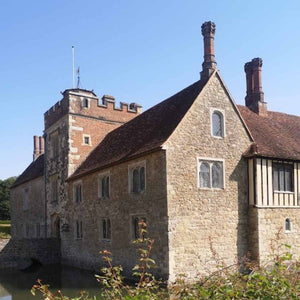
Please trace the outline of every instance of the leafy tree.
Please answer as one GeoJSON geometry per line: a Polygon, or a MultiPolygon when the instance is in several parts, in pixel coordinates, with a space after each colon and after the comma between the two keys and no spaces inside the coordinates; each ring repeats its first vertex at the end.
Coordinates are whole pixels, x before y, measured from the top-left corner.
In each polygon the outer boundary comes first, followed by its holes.
{"type": "Polygon", "coordinates": [[[11,177],[4,180],[0,180],[0,220],[9,220],[10,218],[10,189],[12,185],[13,185],[17,178],[18,177],[11,177]]]}

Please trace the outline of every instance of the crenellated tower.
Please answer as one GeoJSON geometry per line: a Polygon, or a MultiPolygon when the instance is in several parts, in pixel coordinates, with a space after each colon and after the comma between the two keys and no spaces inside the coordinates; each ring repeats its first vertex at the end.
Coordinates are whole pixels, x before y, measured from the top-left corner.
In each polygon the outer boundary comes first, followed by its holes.
{"type": "Polygon", "coordinates": [[[46,205],[46,220],[48,231],[48,236],[59,237],[61,232],[68,230],[67,219],[67,214],[64,210],[65,205],[68,198],[65,180],[69,177],[87,156],[104,137],[112,130],[129,121],[141,113],[141,106],[135,103],[128,104],[121,101],[119,108],[116,104],[114,96],[104,95],[101,99],[92,91],[81,89],[67,89],[62,94],[64,97],[48,110],[44,115],[44,120],[45,128],[44,132],[45,146],[45,183],[46,205]]]}

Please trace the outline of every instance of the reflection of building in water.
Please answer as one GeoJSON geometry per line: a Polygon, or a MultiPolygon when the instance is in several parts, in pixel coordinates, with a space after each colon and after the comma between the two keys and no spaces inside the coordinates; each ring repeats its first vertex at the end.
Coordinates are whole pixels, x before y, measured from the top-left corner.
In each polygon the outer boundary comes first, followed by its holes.
{"type": "Polygon", "coordinates": [[[0,284],[0,300],[12,300],[12,297],[10,293],[0,284]]]}

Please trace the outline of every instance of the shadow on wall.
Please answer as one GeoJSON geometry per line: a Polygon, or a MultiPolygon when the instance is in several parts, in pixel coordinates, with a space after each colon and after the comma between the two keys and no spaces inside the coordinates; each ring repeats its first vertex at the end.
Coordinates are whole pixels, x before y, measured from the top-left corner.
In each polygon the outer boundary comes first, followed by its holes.
{"type": "Polygon", "coordinates": [[[237,255],[239,262],[242,258],[246,256],[249,251],[249,221],[248,212],[249,208],[248,199],[248,187],[247,160],[242,157],[231,175],[229,179],[237,183],[238,195],[238,214],[237,237],[237,255]]]}

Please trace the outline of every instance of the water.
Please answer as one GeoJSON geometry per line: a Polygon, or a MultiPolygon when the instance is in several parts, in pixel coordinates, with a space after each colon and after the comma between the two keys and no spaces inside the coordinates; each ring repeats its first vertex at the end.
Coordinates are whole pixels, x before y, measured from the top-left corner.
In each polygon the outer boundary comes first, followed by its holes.
{"type": "Polygon", "coordinates": [[[36,296],[31,295],[30,291],[33,285],[36,283],[37,279],[41,279],[42,283],[49,284],[51,292],[55,292],[60,289],[64,295],[71,297],[79,296],[79,291],[83,290],[87,290],[90,296],[95,296],[99,297],[100,291],[99,285],[93,273],[88,271],[66,266],[54,265],[49,265],[47,266],[40,266],[34,267],[29,271],[6,271],[0,270],[0,300],[38,300],[43,299],[39,292],[36,292],[36,296]]]}

